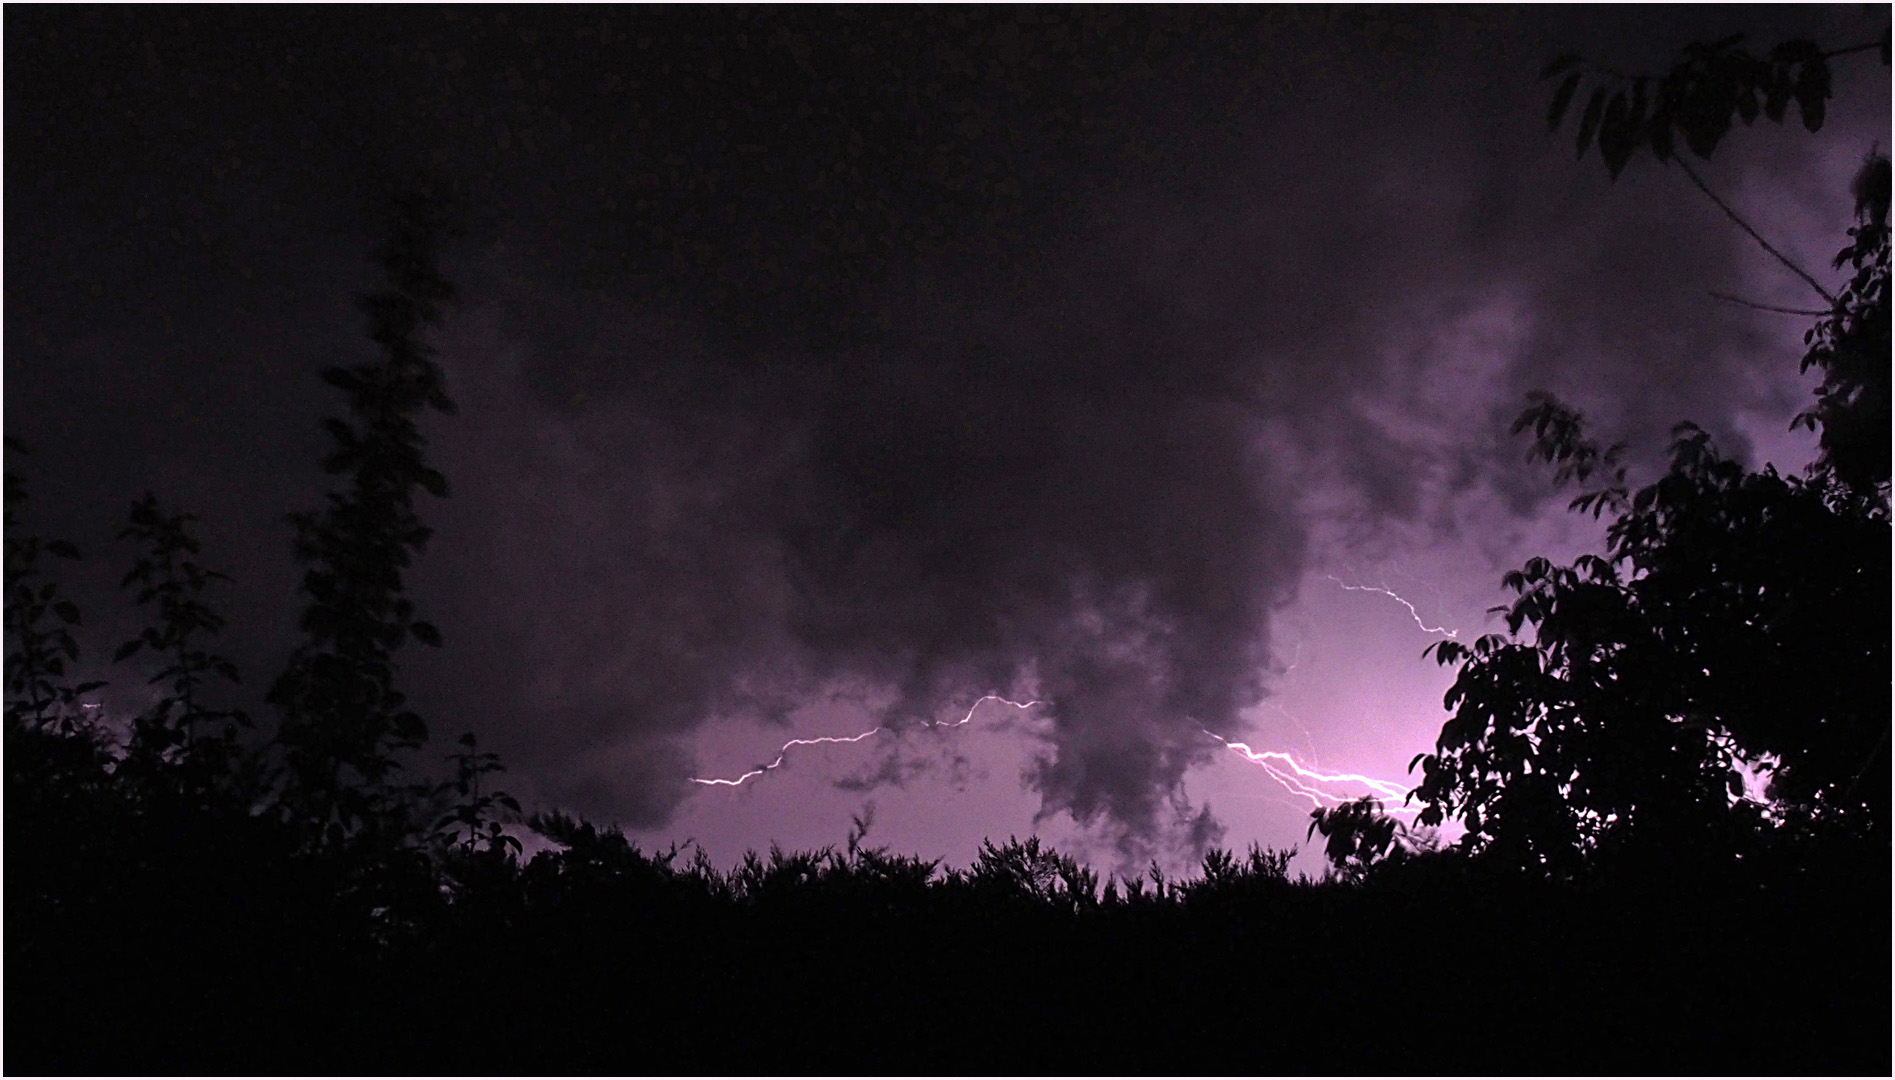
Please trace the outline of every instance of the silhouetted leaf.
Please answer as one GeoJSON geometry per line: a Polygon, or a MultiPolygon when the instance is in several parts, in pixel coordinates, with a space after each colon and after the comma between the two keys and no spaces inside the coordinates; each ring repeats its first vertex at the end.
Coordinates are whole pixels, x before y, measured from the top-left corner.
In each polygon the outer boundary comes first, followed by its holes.
{"type": "Polygon", "coordinates": [[[1813,40],[1799,38],[1784,41],[1773,47],[1768,54],[1770,59],[1787,63],[1799,63],[1820,58],[1822,53],[1820,45],[1813,40]]]}
{"type": "Polygon", "coordinates": [[[1819,57],[1804,62],[1800,68],[1794,91],[1794,95],[1801,111],[1802,121],[1807,131],[1814,132],[1820,129],[1825,119],[1827,99],[1830,95],[1830,75],[1826,63],[1819,57]]]}
{"type": "Polygon", "coordinates": [[[1600,126],[1598,138],[1599,150],[1612,178],[1616,178],[1630,158],[1635,144],[1630,107],[1625,93],[1621,91],[1612,96],[1600,126]]]}
{"type": "Polygon", "coordinates": [[[1574,72],[1561,83],[1551,101],[1547,117],[1549,131],[1557,129],[1580,83],[1582,75],[1578,72],[1574,72]]]}
{"type": "Polygon", "coordinates": [[[1575,53],[1564,53],[1552,60],[1542,69],[1539,78],[1543,81],[1566,71],[1582,62],[1582,57],[1575,53]]]}
{"type": "Polygon", "coordinates": [[[1594,136],[1604,111],[1607,91],[1602,87],[1594,90],[1583,113],[1578,132],[1576,146],[1577,156],[1583,157],[1594,136]]]}
{"type": "Polygon", "coordinates": [[[1789,76],[1785,67],[1777,65],[1765,87],[1765,101],[1763,107],[1764,114],[1774,122],[1781,122],[1793,94],[1794,85],[1789,76]]]}
{"type": "Polygon", "coordinates": [[[1649,141],[1655,156],[1661,161],[1669,161],[1673,153],[1673,136],[1669,102],[1662,99],[1653,116],[1648,129],[1649,141]]]}

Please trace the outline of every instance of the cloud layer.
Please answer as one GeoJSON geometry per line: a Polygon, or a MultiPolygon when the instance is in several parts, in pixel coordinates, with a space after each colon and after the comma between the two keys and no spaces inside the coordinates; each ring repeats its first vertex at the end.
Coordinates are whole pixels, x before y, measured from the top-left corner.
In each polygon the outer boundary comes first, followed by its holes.
{"type": "MultiPolygon", "coordinates": [[[[1794,389],[1794,328],[1713,305],[1707,289],[1783,287],[1678,177],[1639,161],[1618,184],[1544,140],[1535,72],[1546,55],[1572,46],[1658,67],[1678,43],[1722,34],[1736,12],[1381,14],[1368,10],[969,12],[821,20],[813,12],[457,13],[414,9],[287,26],[237,13],[108,13],[83,26],[32,12],[9,20],[8,322],[8,429],[38,440],[52,526],[94,536],[145,485],[199,506],[240,581],[245,670],[270,671],[290,642],[282,512],[316,501],[316,368],[362,352],[346,296],[368,286],[359,211],[389,179],[424,171],[456,189],[469,230],[449,264],[466,300],[439,342],[462,415],[431,430],[456,495],[428,512],[439,536],[413,580],[450,642],[407,668],[436,727],[479,729],[543,798],[640,825],[663,821],[688,791],[690,733],[723,716],[776,717],[840,692],[900,730],[993,691],[1048,700],[1042,750],[1025,774],[1043,806],[1129,842],[1210,843],[1216,822],[1180,785],[1264,694],[1272,612],[1291,599],[1316,531],[1371,539],[1394,525],[1452,534],[1458,496],[1487,491],[1521,516],[1542,512],[1548,492],[1503,433],[1527,388],[1568,395],[1649,452],[1686,415],[1743,449],[1747,415],[1774,413],[1794,389]]],[[[1740,132],[1707,174],[1802,243],[1844,223],[1848,168],[1887,121],[1886,68],[1844,74],[1829,130],[1740,132]]],[[[1837,41],[1861,29],[1839,14],[1806,11],[1759,15],[1759,41],[1814,28],[1837,41]]]]}

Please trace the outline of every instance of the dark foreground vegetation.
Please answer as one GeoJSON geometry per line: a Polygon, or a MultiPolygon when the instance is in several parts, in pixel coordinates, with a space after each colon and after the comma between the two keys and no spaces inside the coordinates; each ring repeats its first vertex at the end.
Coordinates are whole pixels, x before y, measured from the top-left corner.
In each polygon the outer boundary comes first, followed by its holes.
{"type": "MultiPolygon", "coordinates": [[[[1804,364],[1824,377],[1807,424],[1821,434],[1822,457],[1804,477],[1748,472],[1684,426],[1668,473],[1637,491],[1569,409],[1542,399],[1519,424],[1566,480],[1606,482],[1574,505],[1612,520],[1607,551],[1562,568],[1536,558],[1509,578],[1508,634],[1438,651],[1460,669],[1437,750],[1418,762],[1425,823],[1459,822],[1466,837],[1439,851],[1365,802],[1314,815],[1334,875],[1291,881],[1284,852],[1212,853],[1189,881],[1105,879],[1032,841],[987,847],[970,868],[948,869],[867,846],[861,827],[842,850],[753,857],[727,874],[675,851],[641,853],[615,831],[549,811],[530,820],[556,847],[522,863],[506,827],[521,809],[492,785],[501,763],[462,736],[446,780],[421,779],[412,762],[429,733],[395,687],[395,654],[409,640],[441,642],[407,597],[402,573],[428,540],[412,496],[447,491],[426,461],[416,418],[451,405],[421,333],[452,298],[430,255],[441,224],[429,199],[401,200],[381,254],[389,285],[363,302],[382,360],[326,374],[348,402],[325,465],[339,484],[322,509],[293,519],[304,578],[302,642],[269,690],[267,724],[227,705],[235,669],[215,653],[217,573],[202,564],[186,517],[149,498],[133,507],[121,539],[138,549],[124,582],[151,625],[115,652],[161,695],[139,716],[103,719],[71,675],[82,618],[53,571],[78,548],[25,534],[13,516],[25,490],[10,471],[6,544],[5,1069],[18,1073],[1888,1073],[1890,1068],[1888,162],[1863,166],[1843,285],[1815,315],[1804,364]],[[1766,797],[1745,797],[1739,765],[1768,772],[1766,797]]],[[[1668,162],[1674,136],[1706,157],[1736,117],[1821,123],[1831,52],[1795,41],[1755,58],[1734,40],[1695,49],[1663,80],[1633,81],[1569,57],[1556,62],[1555,127],[1587,77],[1603,81],[1581,117],[1580,151],[1594,140],[1615,176],[1641,148],[1668,162]]]]}
{"type": "MultiPolygon", "coordinates": [[[[1213,857],[1197,880],[1103,897],[1062,880],[1052,854],[1008,845],[956,876],[870,851],[770,858],[729,877],[633,851],[614,835],[572,829],[569,848],[516,871],[499,859],[443,860],[449,895],[427,896],[419,867],[400,922],[336,902],[337,880],[287,857],[256,865],[275,844],[208,832],[196,820],[188,851],[177,834],[115,838],[109,883],[76,904],[9,912],[7,1068],[23,1072],[400,1073],[1470,1073],[1882,1073],[1889,1067],[1887,857],[1741,873],[1694,866],[1632,882],[1544,885],[1447,858],[1409,865],[1363,886],[1287,882],[1267,859],[1231,865],[1213,857]]],[[[42,870],[10,855],[9,878],[42,870]]]]}

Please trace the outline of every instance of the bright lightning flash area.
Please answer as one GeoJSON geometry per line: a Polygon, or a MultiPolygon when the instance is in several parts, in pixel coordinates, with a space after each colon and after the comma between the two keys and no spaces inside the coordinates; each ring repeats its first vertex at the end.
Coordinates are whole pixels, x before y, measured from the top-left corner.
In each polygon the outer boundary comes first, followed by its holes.
{"type": "Polygon", "coordinates": [[[1347,591],[1373,592],[1389,597],[1404,606],[1408,611],[1416,624],[1423,632],[1444,634],[1451,639],[1458,639],[1458,630],[1444,627],[1430,626],[1423,620],[1414,604],[1385,586],[1351,585],[1332,575],[1325,575],[1329,579],[1347,591]]]}
{"type": "MultiPolygon", "coordinates": [[[[1351,773],[1327,773],[1307,767],[1286,751],[1256,751],[1245,743],[1232,741],[1207,730],[1203,732],[1260,769],[1291,794],[1309,801],[1313,808],[1331,808],[1367,794],[1394,804],[1388,808],[1391,813],[1413,813],[1419,809],[1399,805],[1409,792],[1399,783],[1351,773]],[[1337,793],[1339,787],[1349,793],[1337,793]]],[[[827,736],[791,739],[782,745],[775,760],[732,778],[690,778],[692,783],[709,786],[738,787],[784,765],[790,752],[794,747],[858,743],[889,730],[882,725],[850,736],[827,736]]],[[[927,728],[958,728],[971,722],[981,705],[995,700],[1022,711],[1045,703],[1038,700],[1018,702],[996,695],[986,695],[975,701],[960,720],[952,722],[929,722],[927,728]]]]}
{"type": "MultiPolygon", "coordinates": [[[[733,778],[690,778],[693,783],[711,786],[739,786],[783,765],[790,750],[798,746],[857,743],[887,731],[886,727],[879,726],[852,736],[829,736],[806,739],[792,739],[782,745],[776,760],[733,778]]],[[[957,728],[969,723],[980,706],[989,701],[998,701],[1023,711],[1043,703],[1037,700],[1023,703],[1012,701],[998,695],[986,695],[975,701],[961,720],[949,723],[929,722],[924,726],[931,728],[957,728]]]]}
{"type": "Polygon", "coordinates": [[[1204,734],[1220,742],[1229,750],[1262,769],[1268,776],[1292,794],[1307,800],[1315,809],[1329,809],[1369,794],[1382,802],[1389,813],[1417,813],[1420,808],[1401,805],[1409,790],[1401,784],[1359,774],[1322,772],[1305,766],[1289,753],[1281,751],[1256,751],[1246,743],[1229,740],[1205,729],[1204,734]],[[1337,794],[1336,788],[1345,789],[1346,794],[1337,794]]]}

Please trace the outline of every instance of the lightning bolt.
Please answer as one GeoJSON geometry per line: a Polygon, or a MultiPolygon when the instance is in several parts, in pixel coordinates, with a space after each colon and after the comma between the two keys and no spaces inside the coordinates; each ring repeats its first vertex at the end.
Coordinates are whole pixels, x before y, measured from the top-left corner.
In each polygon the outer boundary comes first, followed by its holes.
{"type": "Polygon", "coordinates": [[[1409,790],[1397,783],[1353,773],[1325,773],[1304,766],[1289,753],[1281,751],[1257,751],[1245,743],[1228,739],[1202,728],[1205,735],[1222,743],[1225,747],[1261,769],[1276,782],[1294,795],[1308,800],[1313,808],[1325,809],[1351,801],[1361,795],[1337,795],[1321,785],[1361,785],[1369,790],[1363,792],[1384,801],[1388,813],[1418,813],[1421,808],[1398,805],[1407,795],[1409,790]]]}
{"type": "Polygon", "coordinates": [[[1354,591],[1374,592],[1388,597],[1403,605],[1408,610],[1417,626],[1424,632],[1434,634],[1444,634],[1451,639],[1458,639],[1458,630],[1444,627],[1431,627],[1423,620],[1414,604],[1387,588],[1385,584],[1381,586],[1351,585],[1332,575],[1325,575],[1327,579],[1337,583],[1343,590],[1354,591]]]}
{"type": "MultiPolygon", "coordinates": [[[[733,778],[689,778],[692,783],[709,786],[739,786],[782,765],[791,749],[798,746],[857,743],[888,730],[883,726],[878,726],[852,736],[827,736],[805,739],[791,739],[782,746],[775,760],[733,778]]],[[[960,720],[952,722],[927,722],[925,726],[931,728],[957,728],[970,722],[980,706],[989,701],[1000,701],[1019,710],[1024,710],[1044,703],[1038,700],[1023,703],[1013,701],[1002,696],[990,694],[977,699],[960,720]]]]}
{"type": "MultiPolygon", "coordinates": [[[[1202,728],[1204,734],[1259,768],[1291,794],[1308,800],[1313,808],[1330,808],[1361,796],[1357,795],[1338,795],[1322,785],[1359,785],[1384,802],[1388,813],[1418,813],[1420,808],[1398,805],[1408,795],[1407,789],[1397,783],[1354,773],[1327,773],[1305,766],[1287,751],[1256,751],[1246,743],[1230,740],[1202,728]]],[[[737,787],[782,766],[793,747],[858,743],[889,730],[881,725],[853,735],[790,739],[782,745],[775,760],[731,778],[690,778],[690,782],[707,786],[737,787]]],[[[1021,711],[1046,703],[1037,699],[1020,703],[992,693],[976,700],[959,720],[948,722],[929,721],[924,726],[937,729],[957,728],[969,724],[982,704],[996,700],[1021,711]]]]}

